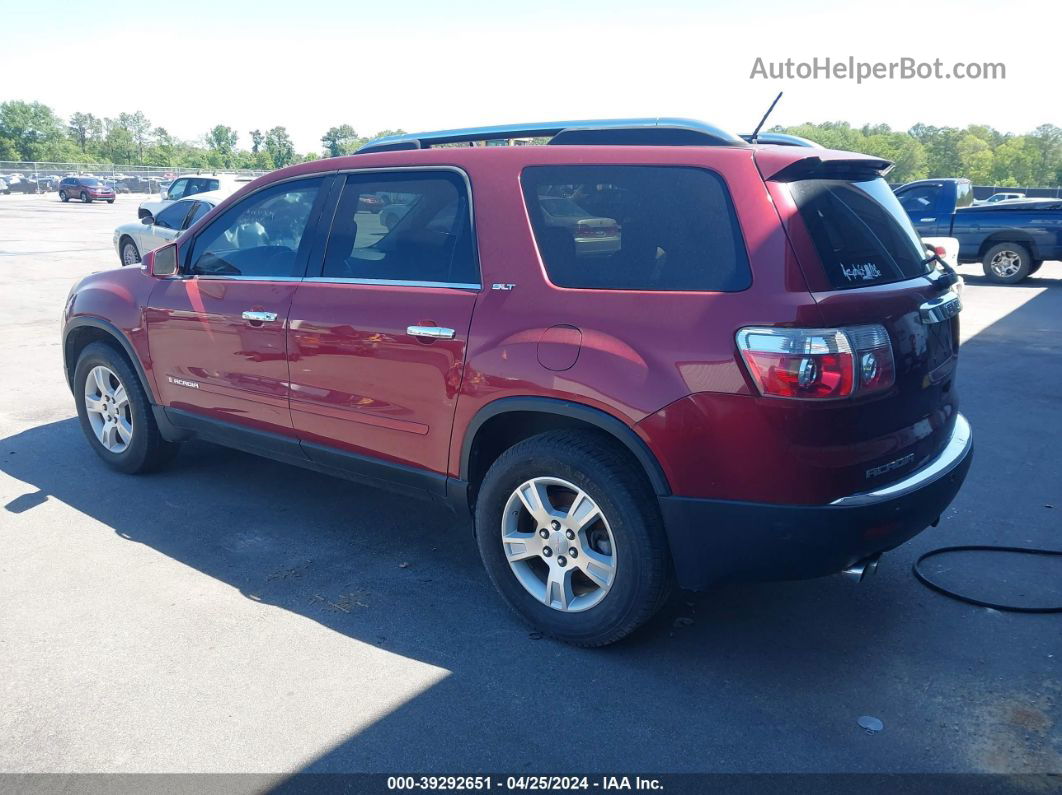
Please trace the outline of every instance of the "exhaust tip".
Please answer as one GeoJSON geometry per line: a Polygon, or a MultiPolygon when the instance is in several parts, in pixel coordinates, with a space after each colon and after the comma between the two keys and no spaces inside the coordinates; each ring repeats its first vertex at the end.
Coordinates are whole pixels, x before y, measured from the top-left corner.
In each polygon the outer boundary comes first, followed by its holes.
{"type": "Polygon", "coordinates": [[[876,573],[880,559],[881,553],[877,554],[861,560],[843,570],[841,573],[857,582],[861,582],[867,577],[876,573]]]}

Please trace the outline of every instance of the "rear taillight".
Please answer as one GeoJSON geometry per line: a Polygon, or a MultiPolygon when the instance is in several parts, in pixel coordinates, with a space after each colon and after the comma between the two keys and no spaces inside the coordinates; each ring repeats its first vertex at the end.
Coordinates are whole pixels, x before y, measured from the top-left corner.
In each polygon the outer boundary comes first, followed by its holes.
{"type": "Polygon", "coordinates": [[[737,345],[752,378],[761,394],[767,396],[800,399],[837,399],[876,392],[890,387],[894,383],[895,373],[891,344],[886,330],[880,324],[832,329],[803,329],[764,327],[742,328],[737,334],[737,345]]]}

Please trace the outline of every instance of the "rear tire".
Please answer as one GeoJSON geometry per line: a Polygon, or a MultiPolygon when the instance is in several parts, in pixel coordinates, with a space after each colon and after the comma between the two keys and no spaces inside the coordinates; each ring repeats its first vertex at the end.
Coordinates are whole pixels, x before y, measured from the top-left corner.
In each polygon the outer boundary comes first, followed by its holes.
{"type": "Polygon", "coordinates": [[[1042,266],[1045,260],[1035,260],[1029,270],[1029,275],[1035,274],[1042,266]]]}
{"type": "Polygon", "coordinates": [[[179,449],[177,444],[166,442],[161,436],[145,391],[135,371],[126,358],[113,347],[105,343],[98,342],[87,345],[79,357],[74,375],[73,386],[79,420],[91,447],[108,466],[125,473],[134,474],[155,471],[169,463],[179,449]]]}
{"type": "Polygon", "coordinates": [[[985,276],[994,282],[1004,284],[1015,284],[1025,279],[1031,273],[1032,257],[1027,247],[1016,243],[1000,243],[990,248],[985,254],[982,261],[985,276]]]}
{"type": "Polygon", "coordinates": [[[639,467],[607,437],[595,432],[550,431],[517,443],[495,461],[482,481],[475,508],[477,543],[490,580],[510,606],[536,629],[565,642],[584,647],[602,646],[618,641],[648,621],[665,602],[671,587],[670,559],[656,498],[639,467]]]}
{"type": "Polygon", "coordinates": [[[62,202],[68,202],[69,198],[65,191],[60,191],[59,193],[59,197],[62,202]]]}

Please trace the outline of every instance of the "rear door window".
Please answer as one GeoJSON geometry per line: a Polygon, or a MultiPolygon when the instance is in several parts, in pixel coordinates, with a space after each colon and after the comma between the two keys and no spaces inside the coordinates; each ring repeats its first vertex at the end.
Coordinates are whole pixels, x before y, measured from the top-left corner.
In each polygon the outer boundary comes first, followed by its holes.
{"type": "Polygon", "coordinates": [[[929,271],[926,249],[900,203],[882,178],[859,182],[819,179],[796,181],[790,187],[801,217],[811,236],[828,280],[834,289],[845,289],[899,281],[926,275],[929,271]]]}
{"type": "Polygon", "coordinates": [[[479,279],[471,221],[468,190],[462,175],[449,171],[355,173],[349,176],[337,209],[327,248],[322,277],[366,281],[395,281],[420,284],[478,285],[479,279]]]}
{"type": "Polygon", "coordinates": [[[195,209],[191,212],[185,222],[185,228],[191,227],[193,225],[213,208],[213,205],[203,201],[195,203],[195,209]]]}
{"type": "Polygon", "coordinates": [[[523,191],[538,249],[550,281],[560,287],[644,291],[740,291],[752,284],[748,258],[730,196],[721,178],[707,170],[688,167],[654,166],[578,165],[528,167],[522,174],[523,191]]]}

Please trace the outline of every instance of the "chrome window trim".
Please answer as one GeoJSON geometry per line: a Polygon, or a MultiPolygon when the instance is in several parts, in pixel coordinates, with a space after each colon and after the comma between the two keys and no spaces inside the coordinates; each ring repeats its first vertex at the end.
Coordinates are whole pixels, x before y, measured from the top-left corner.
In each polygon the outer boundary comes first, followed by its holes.
{"type": "Polygon", "coordinates": [[[972,427],[962,414],[958,414],[950,439],[940,454],[932,461],[907,477],[901,480],[873,491],[852,495],[835,500],[829,505],[847,507],[871,505],[906,495],[932,483],[947,475],[961,463],[969,453],[973,444],[972,427]]]}
{"type": "Polygon", "coordinates": [[[483,285],[476,283],[457,283],[409,280],[370,279],[362,278],[324,277],[309,277],[301,280],[308,283],[370,285],[409,287],[442,288],[472,290],[481,290],[483,285]]]}
{"type": "Polygon", "coordinates": [[[303,277],[293,276],[255,276],[241,275],[211,274],[188,274],[183,277],[187,279],[220,280],[255,281],[270,282],[299,282],[303,281],[303,277]]]}

